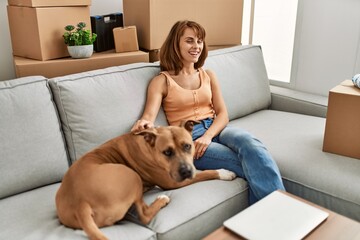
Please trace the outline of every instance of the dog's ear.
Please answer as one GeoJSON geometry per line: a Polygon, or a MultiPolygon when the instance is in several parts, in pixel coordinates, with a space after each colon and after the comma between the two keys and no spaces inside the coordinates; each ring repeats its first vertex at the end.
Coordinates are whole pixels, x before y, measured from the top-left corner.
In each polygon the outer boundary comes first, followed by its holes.
{"type": "Polygon", "coordinates": [[[188,132],[192,133],[192,131],[194,127],[194,125],[198,124],[201,122],[194,120],[185,120],[187,121],[183,121],[180,123],[180,127],[184,127],[188,132]]]}
{"type": "Polygon", "coordinates": [[[136,135],[140,135],[144,137],[145,141],[151,145],[152,147],[155,146],[155,142],[157,135],[155,128],[149,128],[151,129],[147,129],[134,133],[136,135]]]}

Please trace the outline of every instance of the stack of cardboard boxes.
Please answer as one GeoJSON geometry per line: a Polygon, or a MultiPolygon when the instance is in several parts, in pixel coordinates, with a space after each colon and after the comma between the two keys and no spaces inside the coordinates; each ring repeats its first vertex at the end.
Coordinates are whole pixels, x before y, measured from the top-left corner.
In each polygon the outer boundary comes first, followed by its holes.
{"type": "Polygon", "coordinates": [[[76,24],[81,21],[85,22],[90,27],[90,0],[75,0],[71,3],[64,3],[60,1],[30,0],[8,0],[8,7],[7,5],[10,32],[13,50],[14,55],[43,61],[53,59],[69,56],[65,45],[62,36],[64,32],[64,26],[71,24],[76,24]]]}
{"type": "Polygon", "coordinates": [[[13,51],[15,68],[17,77],[33,75],[42,75],[48,78],[95,69],[137,62],[157,61],[159,50],[173,24],[179,20],[193,20],[201,24],[208,31],[206,40],[209,50],[213,49],[237,45],[241,44],[241,39],[243,4],[243,0],[123,0],[124,22],[124,28],[113,28],[115,48],[109,51],[95,53],[91,58],[83,59],[73,59],[69,57],[66,46],[63,41],[64,26],[71,24],[75,25],[81,21],[86,23],[89,29],[91,25],[90,10],[91,0],[8,0],[8,14],[13,51]]]}
{"type": "Polygon", "coordinates": [[[140,51],[121,53],[116,53],[114,49],[108,52],[95,53],[91,58],[85,59],[74,59],[70,58],[62,36],[64,32],[64,27],[70,24],[75,25],[79,22],[85,22],[87,25],[87,29],[91,29],[90,10],[91,0],[8,0],[8,7],[7,5],[10,32],[13,51],[15,68],[17,77],[36,75],[42,75],[49,78],[79,72],[107,67],[137,62],[149,62],[149,57],[147,52],[140,51]]]}
{"type": "Polygon", "coordinates": [[[151,62],[158,60],[158,56],[159,50],[174,23],[180,20],[192,20],[198,22],[205,28],[207,33],[206,42],[210,49],[220,48],[224,47],[237,45],[241,44],[242,19],[243,9],[243,0],[151,0],[123,0],[124,21],[125,25],[133,25],[137,27],[139,45],[141,49],[149,52],[151,62]]]}

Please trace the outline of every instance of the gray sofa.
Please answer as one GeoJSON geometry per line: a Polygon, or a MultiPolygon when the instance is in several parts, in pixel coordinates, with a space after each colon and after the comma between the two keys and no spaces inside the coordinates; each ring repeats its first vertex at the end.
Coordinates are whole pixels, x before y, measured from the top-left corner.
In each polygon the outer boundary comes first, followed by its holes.
{"type": "MultiPolygon", "coordinates": [[[[69,165],[87,151],[111,138],[129,131],[132,125],[141,115],[144,105],[147,84],[159,71],[158,63],[137,63],[49,79],[39,76],[28,77],[0,82],[0,239],[87,239],[83,231],[70,229],[60,224],[57,218],[54,198],[62,177],[69,165]]],[[[360,221],[360,160],[323,152],[322,147],[327,102],[326,98],[277,87],[270,87],[260,46],[240,46],[210,52],[205,68],[212,68],[219,78],[231,120],[230,124],[246,129],[263,141],[278,164],[287,190],[292,193],[356,220],[360,221]]],[[[245,180],[238,178],[232,181],[224,181],[216,180],[198,183],[179,189],[164,192],[171,198],[170,204],[159,212],[150,224],[145,227],[137,222],[135,211],[130,211],[126,219],[113,226],[101,229],[111,239],[186,239],[200,239],[222,225],[223,221],[247,207],[247,184],[245,180]]],[[[146,201],[150,202],[163,190],[156,188],[144,194],[146,201]]],[[[156,125],[167,125],[164,115],[162,111],[156,120],[156,125]]]]}

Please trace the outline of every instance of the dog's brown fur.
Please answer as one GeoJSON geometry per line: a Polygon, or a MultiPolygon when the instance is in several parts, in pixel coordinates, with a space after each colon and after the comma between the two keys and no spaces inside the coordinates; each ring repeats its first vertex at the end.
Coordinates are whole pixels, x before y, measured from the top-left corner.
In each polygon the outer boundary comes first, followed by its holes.
{"type": "Polygon", "coordinates": [[[111,225],[123,218],[131,205],[135,204],[140,220],[145,224],[149,223],[158,211],[169,203],[168,196],[159,196],[149,207],[143,200],[143,190],[155,185],[165,189],[174,189],[204,180],[217,179],[231,180],[236,176],[229,172],[221,172],[222,170],[208,170],[195,174],[195,168],[193,164],[194,146],[191,135],[195,121],[187,121],[179,127],[163,127],[147,129],[136,134],[129,133],[113,139],[86,154],[74,163],[68,170],[56,195],[57,214],[62,224],[72,228],[83,229],[90,239],[108,239],[98,228],[111,225]]]}

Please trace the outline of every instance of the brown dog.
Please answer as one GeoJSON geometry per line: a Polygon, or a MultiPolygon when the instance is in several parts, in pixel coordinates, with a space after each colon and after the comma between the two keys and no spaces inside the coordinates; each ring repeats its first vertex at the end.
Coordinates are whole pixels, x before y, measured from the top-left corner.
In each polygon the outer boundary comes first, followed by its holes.
{"type": "Polygon", "coordinates": [[[149,207],[143,200],[143,191],[155,185],[165,189],[172,189],[181,187],[195,182],[213,179],[233,180],[236,174],[225,170],[207,170],[195,174],[195,168],[193,164],[194,146],[191,135],[195,121],[187,121],[179,127],[162,127],[147,129],[136,134],[129,133],[110,140],[99,147],[87,153],[73,164],[68,170],[56,195],[57,214],[62,224],[72,228],[83,229],[90,239],[107,239],[98,228],[111,225],[123,218],[133,203],[138,213],[141,222],[148,224],[158,211],[169,203],[170,199],[165,195],[159,196],[149,207]]]}

